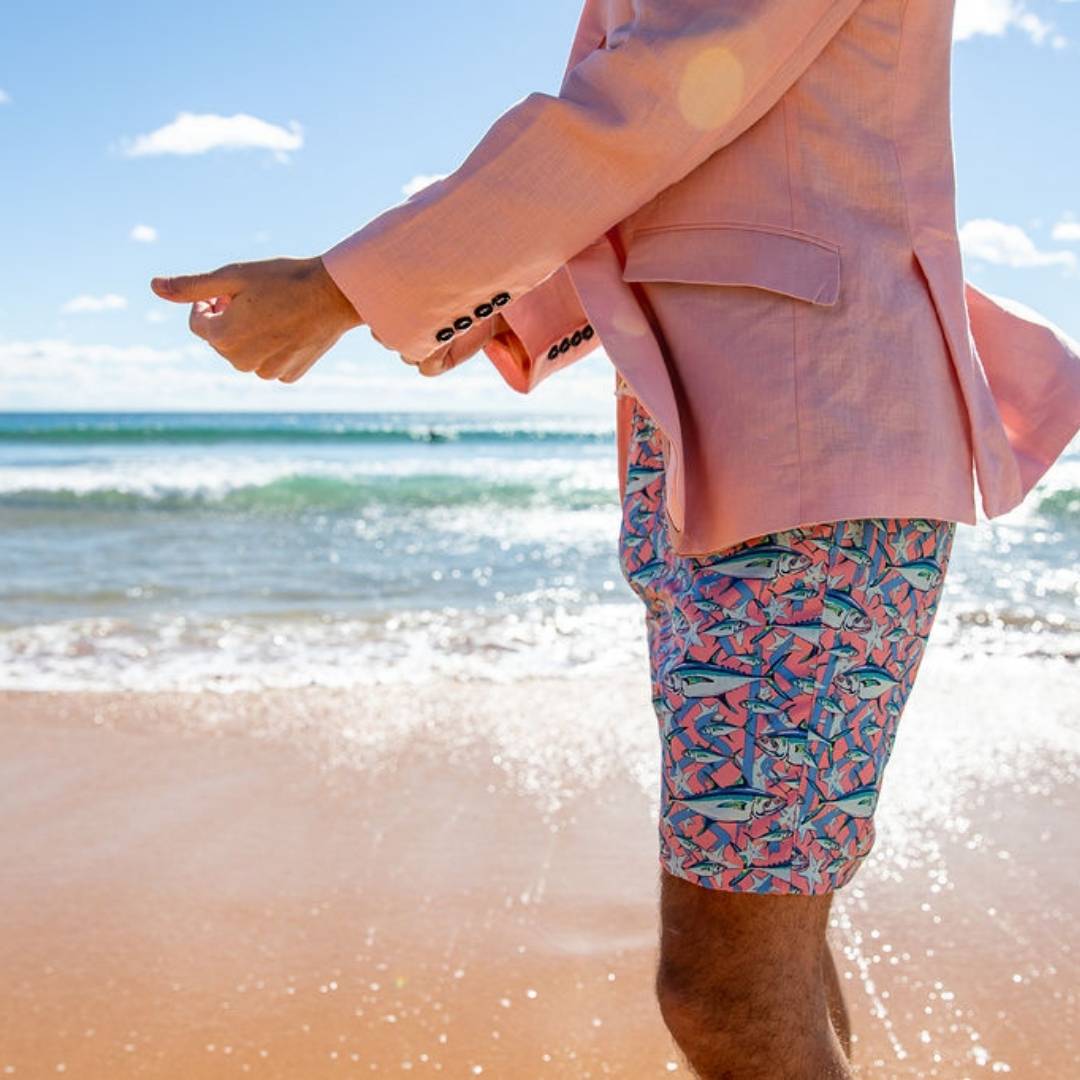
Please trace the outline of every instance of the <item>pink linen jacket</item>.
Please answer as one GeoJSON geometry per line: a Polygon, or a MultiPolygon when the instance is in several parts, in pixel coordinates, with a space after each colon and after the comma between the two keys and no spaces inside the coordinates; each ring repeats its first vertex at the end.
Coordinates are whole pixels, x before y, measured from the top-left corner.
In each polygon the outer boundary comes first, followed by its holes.
{"type": "Polygon", "coordinates": [[[512,389],[524,393],[602,344],[615,369],[620,492],[625,492],[630,393],[641,401],[663,432],[666,502],[673,543],[680,554],[700,554],[794,525],[862,516],[934,517],[976,524],[972,465],[990,518],[1016,507],[1080,428],[1080,345],[1035,311],[965,283],[957,231],[950,92],[954,0],[586,0],[558,96],[532,92],[500,117],[455,172],[382,213],[322,255],[329,272],[381,344],[435,375],[483,350],[512,389]]]}

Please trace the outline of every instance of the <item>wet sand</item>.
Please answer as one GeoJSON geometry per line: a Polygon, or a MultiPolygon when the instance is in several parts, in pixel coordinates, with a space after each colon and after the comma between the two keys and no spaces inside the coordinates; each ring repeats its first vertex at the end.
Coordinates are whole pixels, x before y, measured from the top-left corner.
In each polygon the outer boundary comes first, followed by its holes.
{"type": "MultiPolygon", "coordinates": [[[[658,874],[654,818],[657,750],[647,687],[642,674],[626,680],[556,680],[231,694],[0,693],[0,972],[0,1076],[105,1078],[350,1077],[377,1073],[524,1078],[689,1077],[652,1001],[658,874]]],[[[1010,768],[982,769],[957,801],[937,803],[920,818],[909,812],[944,717],[961,707],[977,708],[978,671],[961,679],[929,650],[887,776],[878,846],[856,880],[836,896],[832,936],[855,1025],[859,1077],[1079,1076],[1075,876],[1080,864],[1074,760],[1037,769],[1013,752],[1010,768]]],[[[1066,665],[1041,684],[1048,700],[1059,701],[1076,676],[1066,665]]]]}

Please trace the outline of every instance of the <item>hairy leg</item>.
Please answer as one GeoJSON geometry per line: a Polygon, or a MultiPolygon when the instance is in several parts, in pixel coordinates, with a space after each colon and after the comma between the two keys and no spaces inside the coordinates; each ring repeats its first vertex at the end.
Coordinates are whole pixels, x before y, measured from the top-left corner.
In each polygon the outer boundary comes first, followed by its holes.
{"type": "Polygon", "coordinates": [[[848,1060],[851,1061],[851,1031],[850,1018],[843,995],[842,988],[832,951],[826,941],[823,946],[823,957],[822,962],[829,1013],[834,1030],[848,1060]]]}
{"type": "Polygon", "coordinates": [[[830,1021],[825,935],[831,896],[765,895],[726,892],[697,885],[661,869],[661,940],[655,990],[663,1019],[690,1066],[704,1080],[848,1080],[852,1077],[841,1043],[830,1021]]]}

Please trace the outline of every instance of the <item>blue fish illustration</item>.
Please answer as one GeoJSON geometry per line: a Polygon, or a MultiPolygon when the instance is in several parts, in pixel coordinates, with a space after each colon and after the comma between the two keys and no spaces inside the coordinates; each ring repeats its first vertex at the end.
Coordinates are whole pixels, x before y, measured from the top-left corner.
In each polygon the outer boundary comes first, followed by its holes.
{"type": "Polygon", "coordinates": [[[763,629],[750,640],[755,643],[772,631],[781,632],[786,632],[794,636],[810,642],[816,652],[822,632],[826,627],[825,623],[818,619],[809,619],[790,623],[771,622],[764,624],[763,629]]]}
{"type": "Polygon", "coordinates": [[[729,735],[741,730],[741,726],[724,720],[715,720],[702,726],[699,730],[705,735],[710,738],[714,738],[729,735]]]}
{"type": "Polygon", "coordinates": [[[631,572],[628,579],[631,584],[638,585],[648,585],[666,571],[667,567],[663,560],[653,559],[631,572]]]}
{"type": "Polygon", "coordinates": [[[659,467],[654,467],[638,465],[633,465],[627,470],[626,493],[631,494],[639,493],[649,486],[652,482],[662,475],[663,469],[659,467]]]}
{"type": "Polygon", "coordinates": [[[770,755],[797,765],[815,765],[814,759],[808,748],[809,733],[805,731],[792,731],[794,732],[763,734],[758,736],[756,742],[770,755]]]}
{"type": "Polygon", "coordinates": [[[838,759],[836,763],[849,762],[860,765],[872,759],[872,755],[862,747],[856,746],[852,746],[838,759]]]}
{"type": "Polygon", "coordinates": [[[837,657],[837,659],[843,662],[850,662],[858,657],[859,651],[853,646],[847,643],[843,643],[832,647],[827,650],[829,654],[837,657]]]}
{"type": "Polygon", "coordinates": [[[801,692],[805,694],[814,694],[818,690],[819,686],[814,677],[810,676],[797,676],[792,681],[794,686],[801,692]]]}
{"type": "Polygon", "coordinates": [[[818,591],[803,584],[799,584],[794,586],[787,590],[778,594],[779,597],[785,600],[803,602],[812,599],[818,595],[818,591]]]}
{"type": "Polygon", "coordinates": [[[868,630],[872,624],[872,620],[862,608],[848,593],[832,588],[828,588],[825,595],[825,605],[822,619],[825,625],[833,628],[861,632],[868,630]]]}
{"type": "Polygon", "coordinates": [[[742,704],[743,709],[749,713],[754,714],[771,714],[784,713],[789,706],[791,702],[777,702],[762,698],[747,698],[742,704]]]}
{"type": "Polygon", "coordinates": [[[765,673],[756,673],[703,661],[689,661],[675,666],[664,678],[664,683],[673,691],[685,697],[718,697],[727,707],[726,693],[756,680],[761,680],[772,686],[775,692],[790,700],[790,696],[778,686],[772,672],[781,662],[782,658],[774,661],[765,673]]]}
{"type": "Polygon", "coordinates": [[[872,561],[869,553],[864,547],[839,543],[827,540],[815,540],[819,547],[826,548],[832,552],[838,552],[860,565],[867,565],[872,561]]]}
{"type": "Polygon", "coordinates": [[[942,580],[943,570],[940,564],[932,558],[926,557],[898,564],[886,562],[880,574],[875,580],[874,585],[881,581],[889,571],[894,571],[900,574],[909,585],[921,591],[930,591],[942,580]]]}
{"type": "Polygon", "coordinates": [[[725,577],[757,579],[769,579],[808,567],[812,561],[809,556],[792,548],[770,544],[763,544],[709,561],[709,569],[718,571],[715,575],[702,575],[702,584],[711,584],[725,577]]]}
{"type": "Polygon", "coordinates": [[[704,859],[690,865],[685,865],[684,868],[700,876],[715,876],[727,868],[722,864],[708,859],[704,859]]]}
{"type": "Polygon", "coordinates": [[[763,864],[750,864],[732,880],[731,886],[735,886],[747,877],[753,874],[761,873],[788,881],[792,872],[800,873],[805,870],[808,864],[806,855],[801,853],[782,863],[773,865],[763,864]]]}
{"type": "Polygon", "coordinates": [[[692,746],[684,751],[682,756],[687,758],[696,763],[723,763],[731,760],[731,755],[718,753],[710,748],[699,746],[692,746]]]}
{"type": "Polygon", "coordinates": [[[682,804],[697,814],[710,820],[722,822],[741,822],[773,811],[781,807],[784,800],[761,789],[743,785],[717,789],[703,793],[684,797],[673,797],[672,801],[682,804]]]}
{"type": "Polygon", "coordinates": [[[819,699],[819,704],[822,710],[826,713],[833,716],[844,716],[847,712],[846,708],[838,699],[831,695],[823,696],[819,699]]]}
{"type": "Polygon", "coordinates": [[[714,624],[708,629],[703,631],[704,635],[710,637],[730,637],[742,632],[752,626],[758,626],[763,625],[744,619],[729,617],[714,624]]]}
{"type": "Polygon", "coordinates": [[[792,838],[794,831],[789,828],[780,827],[774,829],[769,832],[754,838],[758,842],[767,844],[784,842],[792,838]]]}
{"type": "Polygon", "coordinates": [[[877,698],[899,684],[899,680],[884,668],[872,663],[858,667],[849,669],[836,675],[836,683],[844,692],[852,693],[863,700],[877,698]]]}
{"type": "Polygon", "coordinates": [[[863,819],[871,817],[874,812],[879,792],[877,788],[868,786],[834,797],[822,798],[822,807],[817,810],[813,816],[817,816],[831,809],[836,809],[851,817],[863,819]]]}

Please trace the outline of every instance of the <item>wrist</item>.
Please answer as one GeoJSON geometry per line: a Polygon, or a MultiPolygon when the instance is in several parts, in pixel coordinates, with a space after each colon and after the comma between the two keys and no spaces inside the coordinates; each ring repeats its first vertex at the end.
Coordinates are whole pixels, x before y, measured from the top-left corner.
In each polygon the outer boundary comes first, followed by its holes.
{"type": "Polygon", "coordinates": [[[365,324],[365,321],[349,298],[340,288],[328,270],[321,256],[317,256],[314,260],[322,286],[333,306],[347,323],[349,328],[354,328],[365,324]]]}

